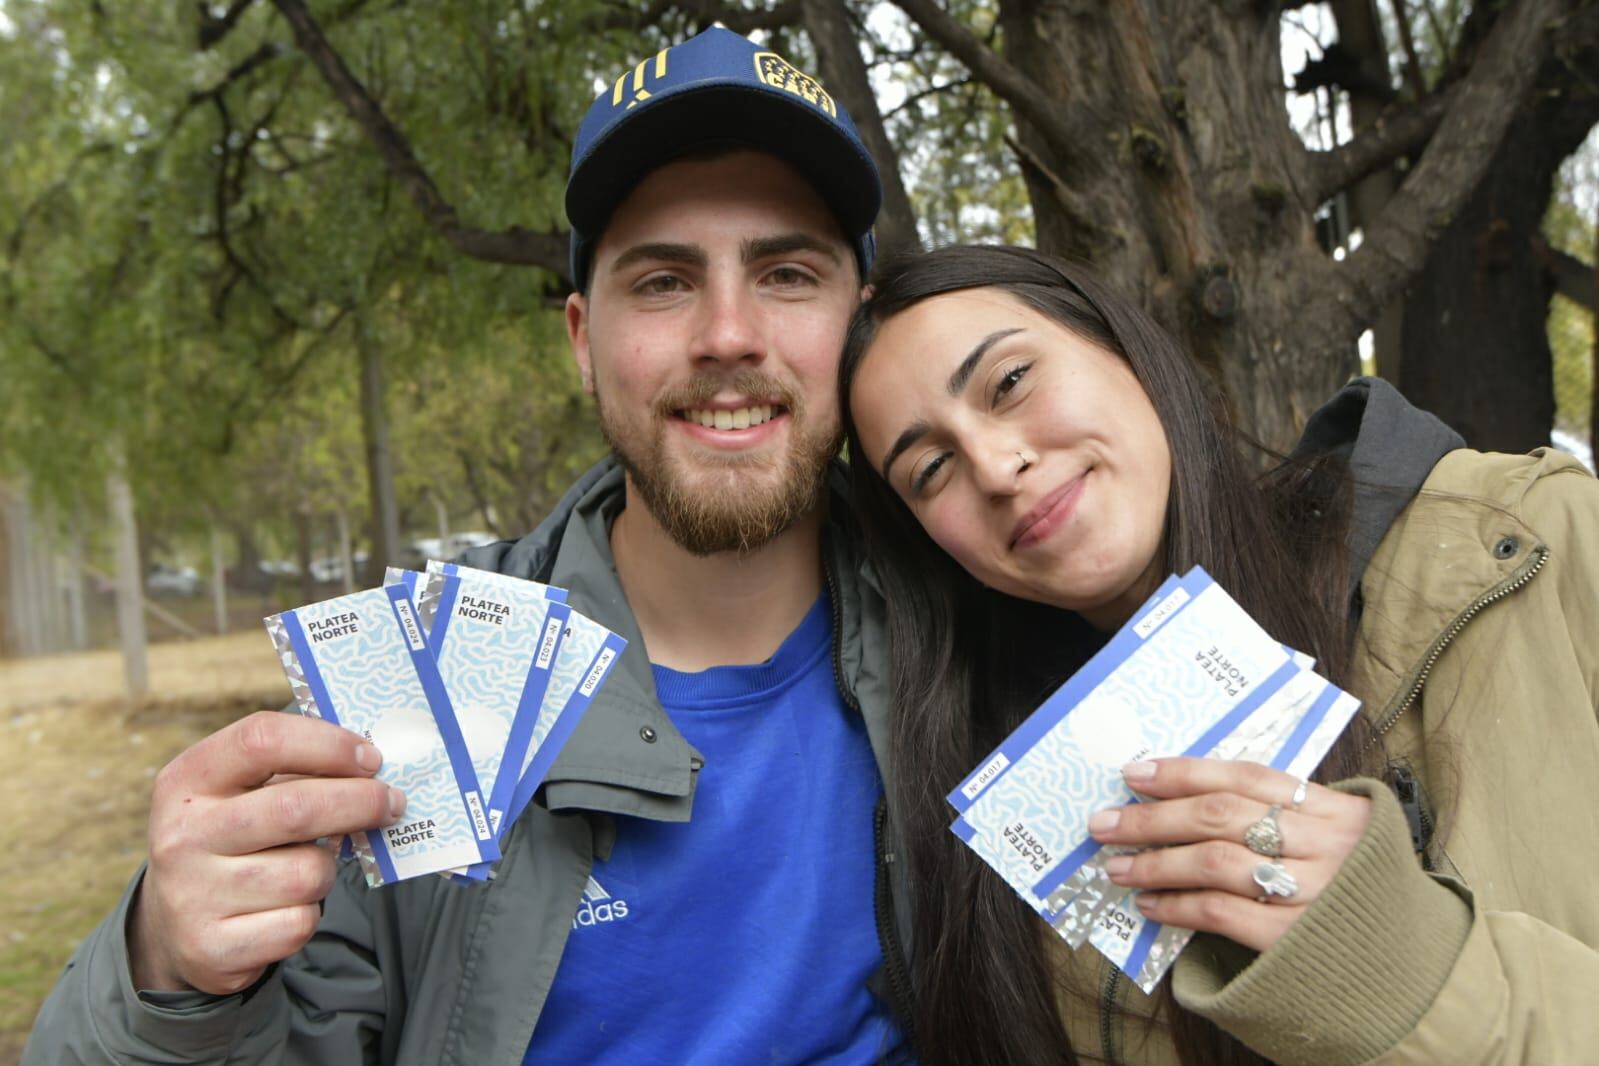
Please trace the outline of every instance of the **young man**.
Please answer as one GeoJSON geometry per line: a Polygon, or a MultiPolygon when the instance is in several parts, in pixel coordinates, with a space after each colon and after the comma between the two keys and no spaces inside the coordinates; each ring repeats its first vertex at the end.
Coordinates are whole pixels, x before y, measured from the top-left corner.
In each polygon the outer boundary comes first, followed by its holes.
{"type": "Polygon", "coordinates": [[[506,838],[495,881],[470,888],[427,877],[371,891],[309,840],[370,827],[398,815],[404,800],[370,779],[380,754],[328,723],[260,714],[202,740],[161,773],[152,799],[150,863],[118,908],[79,950],[40,1017],[26,1061],[403,1063],[867,1061],[898,1058],[906,1044],[887,1002],[905,990],[883,834],[878,759],[886,738],[883,682],[872,667],[883,638],[828,482],[839,434],[833,371],[870,256],[878,177],[847,116],[816,82],[741,37],[716,28],[627,70],[598,100],[579,130],[567,198],[578,286],[565,314],[575,355],[616,458],[589,472],[529,538],[470,552],[464,562],[567,587],[573,605],[630,639],[629,648],[531,806],[506,838]]]}

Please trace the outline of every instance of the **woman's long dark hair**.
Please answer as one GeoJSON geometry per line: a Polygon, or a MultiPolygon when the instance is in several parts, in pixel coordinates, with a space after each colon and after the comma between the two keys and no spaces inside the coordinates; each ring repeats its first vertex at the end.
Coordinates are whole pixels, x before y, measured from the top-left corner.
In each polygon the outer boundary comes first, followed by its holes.
{"type": "MultiPolygon", "coordinates": [[[[936,546],[869,461],[850,463],[851,488],[867,551],[886,598],[893,714],[890,811],[901,838],[910,881],[915,1050],[924,1064],[1074,1063],[1045,946],[1047,929],[951,832],[943,796],[1094,651],[1103,640],[1073,613],[1007,597],[985,588],[936,546]]],[[[1346,673],[1350,632],[1345,541],[1348,493],[1340,462],[1332,457],[1282,464],[1262,479],[1248,465],[1219,392],[1148,315],[1074,265],[1022,248],[958,246],[893,258],[879,267],[872,294],[852,321],[841,363],[840,398],[851,457],[864,456],[849,405],[855,377],[881,322],[931,296],[973,288],[1001,290],[1076,334],[1126,359],[1156,410],[1169,444],[1173,466],[1161,566],[1172,574],[1200,564],[1274,637],[1317,658],[1319,672],[1338,683],[1346,673]]],[[[1167,992],[1161,1009],[1184,1064],[1258,1063],[1264,1061],[1213,1024],[1178,1007],[1167,992]]],[[[1319,780],[1339,780],[1369,768],[1360,755],[1371,733],[1359,716],[1316,774],[1319,780]]],[[[1067,990],[1093,1010],[1095,990],[1067,990]]]]}

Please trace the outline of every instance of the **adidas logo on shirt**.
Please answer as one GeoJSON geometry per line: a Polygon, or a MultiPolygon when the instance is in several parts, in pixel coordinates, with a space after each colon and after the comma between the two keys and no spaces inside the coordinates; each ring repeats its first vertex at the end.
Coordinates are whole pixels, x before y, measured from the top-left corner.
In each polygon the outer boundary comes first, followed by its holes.
{"type": "Polygon", "coordinates": [[[573,920],[573,928],[588,927],[620,920],[628,917],[629,907],[625,900],[613,898],[591,874],[583,891],[577,912],[573,920]]]}

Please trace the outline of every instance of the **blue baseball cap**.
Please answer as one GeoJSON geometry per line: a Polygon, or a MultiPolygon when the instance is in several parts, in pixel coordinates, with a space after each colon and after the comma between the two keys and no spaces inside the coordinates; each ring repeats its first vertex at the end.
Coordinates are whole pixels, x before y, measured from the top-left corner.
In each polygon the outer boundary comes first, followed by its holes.
{"type": "Polygon", "coordinates": [[[845,109],[813,78],[747,38],[718,26],[646,59],[622,73],[591,107],[578,130],[564,203],[571,230],[570,264],[573,284],[585,288],[595,247],[614,209],[649,172],[702,144],[726,142],[766,151],[788,162],[810,181],[834,213],[866,276],[875,251],[872,229],[882,198],[877,167],[845,109]]]}

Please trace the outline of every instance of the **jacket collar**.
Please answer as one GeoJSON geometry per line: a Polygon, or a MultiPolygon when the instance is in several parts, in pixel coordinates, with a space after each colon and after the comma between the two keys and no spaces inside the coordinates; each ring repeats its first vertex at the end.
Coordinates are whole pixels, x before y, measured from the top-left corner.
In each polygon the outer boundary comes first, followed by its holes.
{"type": "Polygon", "coordinates": [[[1361,580],[1364,605],[1356,649],[1375,721],[1384,721],[1424,678],[1428,664],[1483,607],[1518,587],[1535,572],[1547,548],[1542,536],[1520,519],[1523,495],[1542,476],[1576,462],[1551,451],[1536,457],[1484,454],[1460,448],[1439,460],[1415,497],[1386,532],[1361,580]]]}

